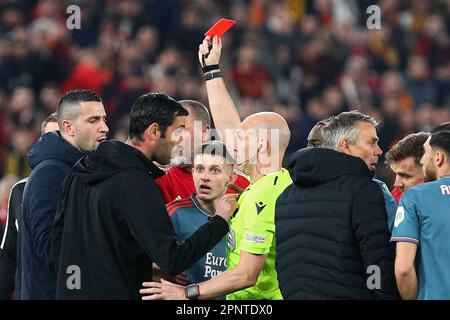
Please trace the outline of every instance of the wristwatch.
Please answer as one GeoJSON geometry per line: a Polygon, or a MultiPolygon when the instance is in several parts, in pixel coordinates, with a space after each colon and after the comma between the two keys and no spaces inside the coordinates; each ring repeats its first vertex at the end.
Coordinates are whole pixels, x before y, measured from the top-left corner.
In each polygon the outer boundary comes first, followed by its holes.
{"type": "Polygon", "coordinates": [[[185,296],[190,300],[197,300],[199,295],[199,285],[197,284],[192,284],[185,287],[185,296]]]}

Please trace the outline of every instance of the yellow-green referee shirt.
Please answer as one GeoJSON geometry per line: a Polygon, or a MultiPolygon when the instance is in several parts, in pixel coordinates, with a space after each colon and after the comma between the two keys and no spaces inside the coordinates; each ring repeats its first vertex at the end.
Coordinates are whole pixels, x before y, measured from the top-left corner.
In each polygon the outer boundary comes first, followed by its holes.
{"type": "Polygon", "coordinates": [[[283,299],[278,286],[277,275],[275,269],[275,240],[274,233],[275,225],[274,221],[276,200],[286,187],[293,182],[287,170],[283,168],[281,170],[267,175],[261,178],[256,182],[248,187],[242,194],[239,200],[239,209],[237,213],[230,221],[230,229],[227,246],[227,269],[235,268],[239,262],[240,258],[240,252],[243,251],[254,254],[268,254],[266,262],[255,285],[252,287],[235,292],[227,295],[227,300],[262,299],[283,299]]]}

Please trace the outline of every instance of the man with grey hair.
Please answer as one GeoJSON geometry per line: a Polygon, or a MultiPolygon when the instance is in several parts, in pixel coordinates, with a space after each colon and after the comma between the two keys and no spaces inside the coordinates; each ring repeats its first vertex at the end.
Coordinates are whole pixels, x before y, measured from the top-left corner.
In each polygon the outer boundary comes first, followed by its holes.
{"type": "MultiPolygon", "coordinates": [[[[366,164],[371,171],[375,171],[379,158],[383,153],[378,144],[379,139],[377,135],[376,128],[378,122],[370,116],[356,111],[344,112],[335,117],[331,117],[327,126],[323,128],[323,147],[332,149],[353,156],[361,158],[366,164]]],[[[397,203],[393,197],[385,183],[377,179],[373,178],[382,190],[385,202],[387,217],[387,223],[390,231],[392,231],[393,224],[397,208],[397,203]]]]}
{"type": "Polygon", "coordinates": [[[56,276],[51,251],[51,232],[61,191],[63,181],[72,167],[82,156],[85,152],[95,150],[102,141],[106,139],[108,128],[106,124],[106,114],[100,97],[91,91],[80,89],[66,92],[59,100],[57,111],[57,120],[59,127],[59,131],[51,132],[43,135],[28,154],[28,162],[33,170],[25,186],[23,198],[22,220],[20,221],[22,270],[21,274],[22,286],[21,299],[54,299],[56,292],[56,276]]]}
{"type": "MultiPolygon", "coordinates": [[[[330,124],[335,117],[331,117],[320,121],[312,128],[308,136],[308,147],[327,147],[338,151],[342,150],[345,154],[345,149],[339,149],[339,141],[346,136],[349,141],[354,143],[359,136],[359,129],[356,125],[359,120],[376,126],[377,122],[371,117],[355,111],[341,113],[337,123],[336,122],[329,128],[325,130],[323,129],[330,124]],[[324,134],[326,134],[326,142],[324,134]]],[[[397,208],[397,202],[389,190],[385,183],[380,180],[374,178],[373,180],[378,183],[383,193],[387,215],[387,222],[391,232],[397,208]]],[[[375,168],[372,164],[377,162],[381,151],[378,146],[372,153],[362,152],[360,148],[349,148],[348,153],[350,155],[361,157],[366,163],[370,169],[375,168]],[[370,157],[371,153],[374,157],[370,157]]]]}
{"type": "Polygon", "coordinates": [[[376,131],[377,122],[371,117],[356,111],[344,112],[330,119],[328,125],[324,127],[322,132],[324,141],[323,147],[331,149],[351,155],[359,157],[365,162],[370,170],[375,170],[378,159],[382,154],[382,151],[378,145],[379,140],[376,131]]]}
{"type": "Polygon", "coordinates": [[[378,145],[375,119],[355,111],[342,113],[329,119],[329,123],[322,128],[323,144],[321,148],[307,148],[299,150],[292,156],[289,166],[290,173],[294,183],[285,190],[278,199],[276,206],[275,221],[276,225],[277,263],[276,267],[281,291],[284,299],[392,299],[397,297],[394,273],[394,249],[388,245],[390,234],[386,220],[386,210],[383,193],[377,183],[372,180],[378,159],[382,152],[378,145]]]}

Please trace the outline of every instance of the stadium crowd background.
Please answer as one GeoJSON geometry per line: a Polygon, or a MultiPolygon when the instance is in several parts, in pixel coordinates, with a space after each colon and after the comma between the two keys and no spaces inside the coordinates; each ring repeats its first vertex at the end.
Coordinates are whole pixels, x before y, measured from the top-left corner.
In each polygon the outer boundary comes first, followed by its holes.
{"type": "MultiPolygon", "coordinates": [[[[28,175],[30,170],[26,161],[26,154],[40,135],[40,124],[45,117],[55,110],[60,95],[67,90],[82,88],[93,90],[102,97],[108,115],[109,137],[125,140],[127,133],[128,115],[135,98],[148,91],[164,92],[177,99],[195,99],[207,104],[204,79],[197,60],[197,52],[205,31],[221,17],[237,20],[237,24],[225,36],[221,62],[227,83],[242,117],[259,111],[270,110],[280,113],[288,120],[292,133],[288,154],[306,145],[307,133],[317,121],[346,110],[357,109],[381,121],[379,128],[380,146],[385,153],[400,139],[412,132],[427,131],[439,123],[450,120],[450,0],[251,0],[247,1],[229,0],[146,0],[61,1],[51,0],[0,0],[0,179],[0,217],[5,220],[7,199],[11,186],[19,179],[28,175]],[[77,4],[81,10],[81,30],[69,30],[66,26],[67,6],[77,4]],[[381,8],[381,29],[369,30],[365,24],[370,15],[365,11],[373,3],[381,8]]],[[[380,160],[377,176],[391,186],[393,177],[380,160]]]]}

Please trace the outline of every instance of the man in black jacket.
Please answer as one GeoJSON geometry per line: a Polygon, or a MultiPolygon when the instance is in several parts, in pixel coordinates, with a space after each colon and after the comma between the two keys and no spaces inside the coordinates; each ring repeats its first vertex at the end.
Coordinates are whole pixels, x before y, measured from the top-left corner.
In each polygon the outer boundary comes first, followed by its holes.
{"type": "MultiPolygon", "coordinates": [[[[8,300],[14,297],[19,300],[21,296],[21,272],[20,241],[20,237],[18,229],[22,216],[22,201],[24,188],[28,178],[25,178],[16,183],[12,188],[9,197],[6,229],[0,247],[0,300],[8,300]]],[[[58,130],[56,111],[45,119],[42,124],[42,134],[58,130]]]]}
{"type": "Polygon", "coordinates": [[[17,239],[18,221],[20,221],[23,192],[27,179],[26,177],[16,183],[11,189],[8,202],[8,213],[6,227],[0,247],[0,300],[8,300],[14,298],[14,291],[16,288],[15,296],[20,298],[20,291],[18,291],[20,280],[20,273],[16,277],[17,262],[18,258],[17,253],[17,239]]]}
{"type": "Polygon", "coordinates": [[[21,260],[22,264],[21,281],[21,299],[55,299],[56,275],[52,266],[51,251],[51,231],[61,193],[62,184],[67,174],[75,163],[81,158],[84,152],[94,150],[105,139],[108,132],[104,107],[99,96],[90,91],[81,89],[67,92],[63,95],[58,103],[57,120],[60,131],[52,132],[43,135],[28,154],[28,162],[33,170],[25,186],[23,198],[22,219],[19,226],[21,237],[21,260]]]}
{"type": "Polygon", "coordinates": [[[389,246],[390,233],[386,222],[387,216],[383,194],[377,183],[372,180],[375,166],[381,153],[375,128],[376,123],[371,117],[355,112],[348,112],[331,119],[329,124],[323,128],[324,148],[309,148],[300,150],[293,155],[289,164],[290,172],[294,184],[288,187],[278,199],[276,209],[276,236],[277,246],[276,267],[281,291],[285,299],[391,299],[396,297],[396,291],[394,275],[394,249],[389,246]]]}
{"type": "Polygon", "coordinates": [[[156,262],[165,275],[174,276],[189,267],[220,241],[228,232],[227,220],[236,203],[234,194],[223,197],[214,217],[189,238],[178,244],[161,195],[154,181],[161,173],[151,160],[164,164],[169,163],[171,151],[181,140],[188,112],[176,101],[164,94],[150,93],[139,97],[133,106],[130,116],[129,138],[127,142],[106,141],[93,153],[78,162],[66,180],[53,231],[55,256],[59,257],[57,289],[57,299],[140,299],[139,290],[142,282],[152,277],[152,261],[156,262]]]}

